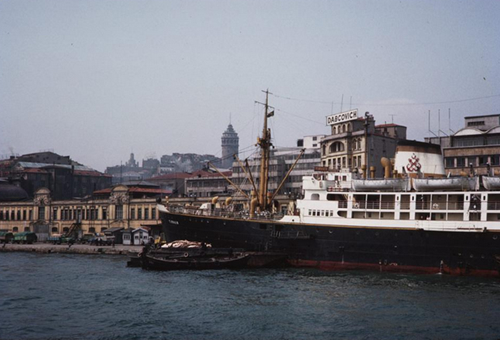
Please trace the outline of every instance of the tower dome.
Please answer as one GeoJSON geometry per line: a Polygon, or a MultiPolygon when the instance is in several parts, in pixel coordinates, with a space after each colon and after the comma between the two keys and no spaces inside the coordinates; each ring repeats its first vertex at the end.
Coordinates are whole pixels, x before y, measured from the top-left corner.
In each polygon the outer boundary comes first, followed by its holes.
{"type": "Polygon", "coordinates": [[[233,156],[238,154],[239,150],[239,138],[231,123],[230,123],[225,131],[222,135],[221,141],[222,153],[222,168],[228,169],[232,167],[233,160],[233,156]]]}

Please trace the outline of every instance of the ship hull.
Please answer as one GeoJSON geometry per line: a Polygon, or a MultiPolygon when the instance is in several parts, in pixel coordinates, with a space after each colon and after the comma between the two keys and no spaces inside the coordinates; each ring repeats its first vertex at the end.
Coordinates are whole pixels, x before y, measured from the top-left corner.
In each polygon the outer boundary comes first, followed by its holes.
{"type": "Polygon", "coordinates": [[[242,248],[253,251],[274,251],[288,253],[289,263],[296,266],[315,267],[331,270],[365,269],[381,271],[484,276],[499,276],[500,242],[500,233],[492,232],[461,232],[427,231],[419,229],[399,228],[362,227],[282,223],[278,221],[234,219],[173,213],[162,213],[162,221],[167,242],[182,239],[210,243],[214,247],[226,247],[242,248]]]}

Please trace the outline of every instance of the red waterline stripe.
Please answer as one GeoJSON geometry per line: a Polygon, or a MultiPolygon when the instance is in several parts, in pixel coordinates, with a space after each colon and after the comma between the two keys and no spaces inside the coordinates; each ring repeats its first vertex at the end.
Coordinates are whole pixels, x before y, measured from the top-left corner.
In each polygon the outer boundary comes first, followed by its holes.
{"type": "MultiPolygon", "coordinates": [[[[431,267],[409,266],[393,264],[382,265],[365,263],[346,263],[331,261],[292,260],[287,260],[292,266],[303,267],[314,267],[323,270],[335,271],[348,270],[367,270],[385,272],[400,272],[422,274],[440,274],[440,267],[431,267]]],[[[500,272],[497,270],[483,270],[459,268],[451,268],[445,265],[444,264],[441,274],[464,276],[500,277],[500,272]]]]}

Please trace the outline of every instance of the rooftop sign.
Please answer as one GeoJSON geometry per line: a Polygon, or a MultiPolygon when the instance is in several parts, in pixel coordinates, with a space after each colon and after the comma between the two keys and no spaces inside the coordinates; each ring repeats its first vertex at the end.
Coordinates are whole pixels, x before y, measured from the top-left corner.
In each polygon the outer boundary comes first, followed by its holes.
{"type": "Polygon", "coordinates": [[[348,121],[357,119],[357,109],[339,113],[331,115],[326,117],[327,119],[327,125],[332,125],[348,121]]]}

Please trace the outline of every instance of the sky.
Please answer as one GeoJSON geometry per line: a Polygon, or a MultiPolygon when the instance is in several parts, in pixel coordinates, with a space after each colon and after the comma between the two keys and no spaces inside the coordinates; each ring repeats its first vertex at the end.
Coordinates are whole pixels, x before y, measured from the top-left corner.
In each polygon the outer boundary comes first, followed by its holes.
{"type": "Polygon", "coordinates": [[[464,116],[500,114],[500,0],[461,1],[321,0],[190,0],[80,0],[0,0],[0,156],[50,150],[100,171],[127,161],[133,151],[136,160],[176,153],[194,153],[221,156],[221,137],[230,122],[240,137],[241,159],[250,156],[263,123],[263,90],[269,90],[269,104],[274,107],[275,115],[270,121],[275,146],[294,146],[302,136],[330,133],[325,116],[352,109],[373,114],[377,124],[392,123],[408,126],[408,138],[423,141],[425,136],[449,134],[464,127],[464,116]]]}

